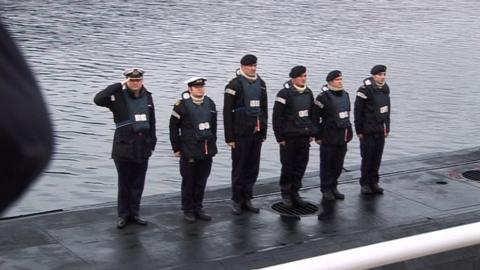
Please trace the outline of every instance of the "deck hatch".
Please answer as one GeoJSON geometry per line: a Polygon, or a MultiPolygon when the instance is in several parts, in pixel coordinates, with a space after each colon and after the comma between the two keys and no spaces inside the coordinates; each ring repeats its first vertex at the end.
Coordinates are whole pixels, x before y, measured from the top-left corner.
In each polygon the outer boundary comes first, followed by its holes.
{"type": "Polygon", "coordinates": [[[480,170],[470,170],[462,173],[463,177],[469,179],[469,180],[480,181],[480,170]]]}
{"type": "Polygon", "coordinates": [[[317,206],[309,202],[307,204],[300,206],[287,207],[281,202],[277,202],[272,205],[271,208],[276,212],[283,216],[296,216],[294,217],[302,216],[306,216],[315,214],[318,210],[317,206]]]}

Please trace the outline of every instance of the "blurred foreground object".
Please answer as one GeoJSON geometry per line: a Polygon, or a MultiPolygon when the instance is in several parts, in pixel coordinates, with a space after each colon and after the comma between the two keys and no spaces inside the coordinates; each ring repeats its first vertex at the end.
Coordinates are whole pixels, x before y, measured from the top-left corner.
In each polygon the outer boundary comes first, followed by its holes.
{"type": "Polygon", "coordinates": [[[53,134],[52,127],[46,107],[38,86],[23,56],[0,21],[0,153],[0,214],[4,211],[8,205],[18,198],[45,168],[53,152],[53,134]]]}

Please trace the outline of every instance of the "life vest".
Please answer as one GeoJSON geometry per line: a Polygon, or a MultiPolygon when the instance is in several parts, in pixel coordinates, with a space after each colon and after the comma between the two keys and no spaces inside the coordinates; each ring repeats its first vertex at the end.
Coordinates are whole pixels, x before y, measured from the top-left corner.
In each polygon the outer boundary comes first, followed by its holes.
{"type": "Polygon", "coordinates": [[[284,86],[287,91],[287,99],[286,103],[287,107],[285,111],[286,115],[285,116],[286,122],[284,128],[284,134],[287,136],[312,136],[315,132],[313,123],[311,119],[310,111],[313,105],[313,95],[310,89],[305,89],[305,91],[301,93],[296,90],[290,80],[284,86]]]}
{"type": "Polygon", "coordinates": [[[374,84],[373,79],[369,78],[364,80],[364,84],[370,96],[372,101],[366,106],[368,106],[367,110],[366,115],[367,120],[374,121],[380,124],[385,123],[389,115],[390,107],[389,87],[386,83],[381,90],[375,88],[373,84],[374,84]]]}
{"type": "Polygon", "coordinates": [[[129,90],[123,90],[123,96],[124,96],[128,111],[129,119],[115,124],[117,129],[118,128],[128,125],[132,125],[133,131],[138,132],[144,131],[150,129],[150,111],[148,102],[148,98],[146,94],[143,89],[138,98],[131,98],[127,92],[129,90]]]}
{"type": "Polygon", "coordinates": [[[351,126],[350,115],[351,110],[351,106],[349,96],[347,92],[342,90],[342,91],[335,93],[328,89],[328,86],[321,89],[323,90],[327,89],[323,93],[329,101],[326,107],[327,114],[331,117],[322,120],[327,121],[331,121],[335,122],[336,126],[339,128],[346,128],[351,126]]]}
{"type": "Polygon", "coordinates": [[[239,80],[241,83],[243,89],[244,103],[244,107],[236,108],[235,111],[239,111],[244,110],[247,116],[251,116],[258,117],[261,113],[261,106],[260,102],[261,98],[261,84],[260,79],[255,80],[253,83],[249,82],[244,76],[238,75],[239,80]]]}
{"type": "Polygon", "coordinates": [[[213,134],[211,130],[211,117],[212,105],[210,99],[205,96],[203,102],[200,104],[195,104],[192,100],[188,92],[183,92],[182,97],[188,116],[192,122],[194,127],[193,132],[195,138],[199,141],[209,140],[207,139],[213,138],[213,134]]]}
{"type": "Polygon", "coordinates": [[[300,128],[311,127],[312,123],[309,113],[312,106],[312,100],[313,96],[312,92],[307,88],[303,93],[299,93],[289,81],[288,85],[288,102],[290,102],[290,109],[291,115],[289,116],[294,122],[296,127],[300,128]]]}

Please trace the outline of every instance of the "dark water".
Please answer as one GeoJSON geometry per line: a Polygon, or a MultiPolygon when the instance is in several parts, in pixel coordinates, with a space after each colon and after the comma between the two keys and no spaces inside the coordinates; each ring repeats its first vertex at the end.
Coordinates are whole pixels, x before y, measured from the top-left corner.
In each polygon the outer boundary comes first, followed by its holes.
{"type": "MultiPolygon", "coordinates": [[[[270,109],[276,94],[293,66],[299,64],[308,66],[309,84],[317,95],[328,70],[339,69],[343,71],[345,83],[353,101],[356,89],[375,63],[388,65],[388,82],[392,91],[392,132],[385,149],[385,159],[394,159],[432,152],[453,150],[479,145],[480,117],[478,108],[480,80],[480,19],[480,3],[475,0],[445,1],[390,1],[384,0],[322,1],[135,1],[0,1],[0,17],[10,30],[24,53],[36,75],[48,104],[56,130],[56,152],[50,166],[28,193],[5,215],[14,215],[116,200],[116,175],[110,155],[113,127],[110,111],[92,104],[93,95],[109,84],[122,80],[121,72],[125,67],[140,66],[146,70],[145,85],[154,94],[159,142],[151,161],[145,191],[146,195],[177,191],[181,188],[177,160],[173,157],[168,138],[168,122],[173,104],[185,87],[182,82],[190,76],[202,75],[208,78],[207,93],[222,109],[224,85],[233,77],[242,54],[253,53],[259,57],[258,72],[267,81],[270,109]]],[[[230,153],[223,141],[223,123],[219,117],[219,153],[215,160],[208,188],[230,183],[230,153]]],[[[278,176],[280,169],[278,150],[273,134],[269,129],[269,137],[263,149],[261,178],[278,176]]],[[[355,137],[350,145],[345,166],[360,164],[358,141],[355,137]]],[[[308,171],[318,170],[318,146],[312,145],[308,171]]]]}

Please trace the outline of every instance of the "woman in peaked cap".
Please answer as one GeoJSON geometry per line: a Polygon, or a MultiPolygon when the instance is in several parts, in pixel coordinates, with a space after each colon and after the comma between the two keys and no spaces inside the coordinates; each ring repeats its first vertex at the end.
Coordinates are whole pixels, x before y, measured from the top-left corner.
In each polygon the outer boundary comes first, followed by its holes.
{"type": "Polygon", "coordinates": [[[209,97],[205,95],[205,83],[207,79],[200,77],[193,77],[185,81],[188,89],[181,94],[181,99],[177,101],[173,108],[169,126],[172,149],[176,157],[180,157],[180,173],[182,177],[181,196],[182,194],[182,209],[184,213],[184,218],[186,222],[193,223],[197,220],[211,221],[211,217],[203,210],[203,200],[206,183],[211,171],[213,157],[217,152],[216,142],[217,138],[217,114],[215,104],[209,97]]]}

